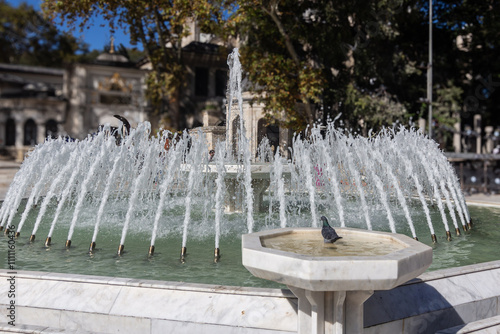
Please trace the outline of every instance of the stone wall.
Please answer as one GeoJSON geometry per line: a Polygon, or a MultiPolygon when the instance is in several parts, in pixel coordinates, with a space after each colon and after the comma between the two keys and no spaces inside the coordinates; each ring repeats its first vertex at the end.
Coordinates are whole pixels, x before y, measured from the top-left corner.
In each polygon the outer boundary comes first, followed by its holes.
{"type": "MultiPolygon", "coordinates": [[[[9,298],[9,284],[5,284],[12,275],[6,270],[0,270],[0,310],[0,328],[8,328],[8,307],[13,299],[16,309],[15,318],[17,329],[21,325],[47,327],[69,331],[83,331],[103,333],[223,333],[265,333],[272,334],[297,332],[297,300],[289,290],[234,287],[140,280],[120,278],[19,271],[15,274],[16,298],[9,298]]],[[[365,333],[434,333],[439,330],[494,317],[500,314],[500,261],[486,263],[431,272],[389,291],[378,291],[366,301],[364,315],[365,333]]]]}

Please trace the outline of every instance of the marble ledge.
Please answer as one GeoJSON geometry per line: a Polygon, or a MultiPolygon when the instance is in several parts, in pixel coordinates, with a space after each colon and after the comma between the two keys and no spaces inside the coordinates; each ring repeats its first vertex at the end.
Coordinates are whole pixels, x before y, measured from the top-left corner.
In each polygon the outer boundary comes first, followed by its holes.
{"type": "Polygon", "coordinates": [[[450,334],[463,333],[461,334],[470,333],[478,333],[487,334],[492,333],[492,334],[500,332],[500,315],[491,318],[483,319],[477,321],[462,325],[457,326],[440,331],[435,334],[450,334]]]}
{"type": "MultiPolygon", "coordinates": [[[[256,296],[268,296],[288,298],[296,298],[288,289],[269,288],[247,287],[216,285],[197,283],[191,283],[168,281],[162,281],[128,278],[101,276],[59,273],[31,271],[18,271],[15,278],[30,279],[39,279],[70,282],[76,282],[115,285],[134,287],[169,289],[180,291],[186,291],[229,294],[247,295],[256,296]]],[[[0,268],[0,276],[9,276],[8,271],[0,268]]]]}
{"type": "Polygon", "coordinates": [[[418,284],[419,283],[432,281],[455,276],[460,276],[462,275],[475,273],[483,271],[488,271],[498,269],[500,272],[500,260],[498,261],[494,261],[482,263],[475,264],[459,267],[450,268],[446,269],[442,269],[434,271],[426,272],[411,280],[402,285],[418,284]]]}

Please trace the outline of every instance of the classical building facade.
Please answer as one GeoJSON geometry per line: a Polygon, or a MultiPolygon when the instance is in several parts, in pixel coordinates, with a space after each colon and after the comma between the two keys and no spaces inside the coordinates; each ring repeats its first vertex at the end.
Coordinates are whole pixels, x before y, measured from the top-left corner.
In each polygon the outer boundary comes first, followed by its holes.
{"type": "MultiPolygon", "coordinates": [[[[147,59],[134,64],[125,57],[114,52],[112,47],[110,51],[102,54],[92,63],[74,63],[60,69],[18,65],[0,64],[0,154],[13,156],[17,161],[22,161],[26,153],[37,144],[42,143],[49,136],[65,136],[69,139],[82,139],[98,130],[99,126],[106,124],[117,127],[121,124],[113,115],[120,115],[128,119],[132,127],[143,121],[150,121],[154,130],[159,128],[159,118],[151,113],[145,97],[146,76],[151,67],[147,59]]],[[[201,33],[194,22],[190,28],[193,33],[183,41],[182,57],[186,70],[186,84],[181,97],[181,114],[184,127],[188,129],[198,128],[205,132],[212,148],[217,140],[226,140],[226,90],[228,73],[227,58],[229,51],[217,37],[201,33]]],[[[245,92],[243,108],[247,134],[254,157],[262,138],[267,137],[273,148],[282,147],[282,152],[286,152],[290,139],[288,131],[272,126],[264,126],[262,105],[250,103],[252,96],[245,92]]],[[[237,113],[234,113],[228,125],[230,139],[236,138],[237,113]]]]}
{"type": "Polygon", "coordinates": [[[41,143],[49,136],[66,136],[73,139],[81,139],[98,130],[99,125],[108,123],[114,126],[119,125],[119,121],[113,117],[114,113],[124,116],[134,125],[146,119],[144,96],[144,79],[146,71],[137,68],[123,56],[111,53],[105,53],[100,55],[93,64],[72,64],[63,69],[57,69],[29,66],[0,64],[0,149],[4,155],[7,154],[21,161],[26,153],[35,145],[41,143]]]}

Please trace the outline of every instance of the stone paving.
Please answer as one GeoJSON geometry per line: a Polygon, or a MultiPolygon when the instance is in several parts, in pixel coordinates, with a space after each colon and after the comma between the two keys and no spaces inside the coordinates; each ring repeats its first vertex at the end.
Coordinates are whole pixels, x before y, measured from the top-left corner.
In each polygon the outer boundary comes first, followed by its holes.
{"type": "Polygon", "coordinates": [[[0,200],[4,200],[5,196],[12,181],[15,175],[20,168],[20,164],[12,160],[6,160],[0,159],[0,200]]]}

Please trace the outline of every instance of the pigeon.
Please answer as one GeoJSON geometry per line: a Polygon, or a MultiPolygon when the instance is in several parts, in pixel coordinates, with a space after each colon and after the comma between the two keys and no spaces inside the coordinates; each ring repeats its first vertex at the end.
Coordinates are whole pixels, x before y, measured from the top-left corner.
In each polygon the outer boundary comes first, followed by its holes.
{"type": "Polygon", "coordinates": [[[323,224],[321,232],[325,243],[333,243],[339,239],[343,237],[339,237],[335,230],[330,226],[326,217],[322,215],[321,219],[323,224]]]}
{"type": "Polygon", "coordinates": [[[114,115],[114,117],[121,121],[125,127],[126,129],[126,133],[127,135],[130,134],[130,128],[131,128],[130,124],[126,118],[120,115],[114,115]]]}

